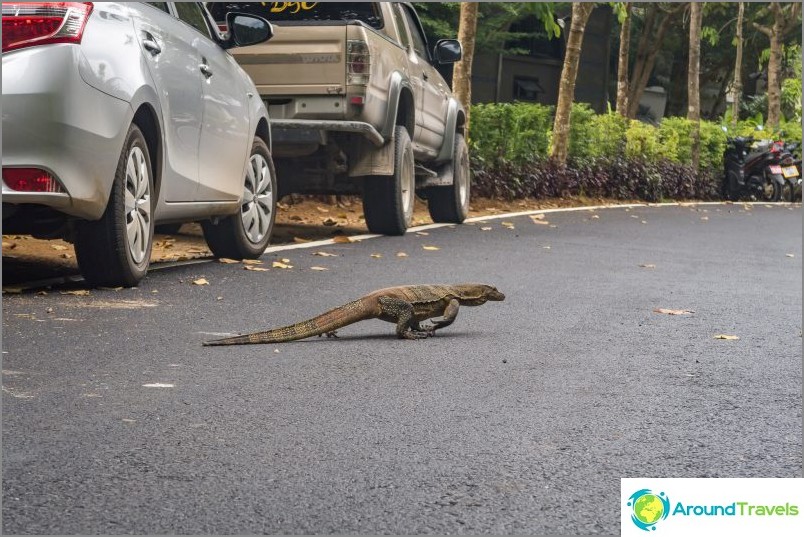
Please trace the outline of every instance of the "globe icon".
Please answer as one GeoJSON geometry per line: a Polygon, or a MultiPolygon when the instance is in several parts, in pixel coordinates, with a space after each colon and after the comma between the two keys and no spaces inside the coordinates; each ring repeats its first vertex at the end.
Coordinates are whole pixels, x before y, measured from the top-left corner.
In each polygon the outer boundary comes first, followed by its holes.
{"type": "Polygon", "coordinates": [[[659,521],[664,513],[664,505],[660,498],[654,494],[647,493],[636,499],[633,505],[633,512],[635,517],[641,522],[646,525],[651,525],[659,521]]]}

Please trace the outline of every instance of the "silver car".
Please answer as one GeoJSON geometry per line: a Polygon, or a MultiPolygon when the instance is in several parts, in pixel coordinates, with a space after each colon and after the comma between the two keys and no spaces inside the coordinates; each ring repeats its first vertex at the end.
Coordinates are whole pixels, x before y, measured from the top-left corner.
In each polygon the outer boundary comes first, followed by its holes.
{"type": "Polygon", "coordinates": [[[4,233],[28,233],[45,238],[63,237],[74,242],[79,268],[87,281],[95,285],[135,285],[147,273],[155,225],[201,221],[206,240],[216,257],[259,258],[268,244],[275,219],[277,183],[271,156],[270,124],[267,112],[252,82],[225,49],[265,41],[273,35],[270,23],[256,16],[230,13],[228,34],[223,36],[201,3],[2,3],[2,96],[3,100],[2,189],[4,233]]]}

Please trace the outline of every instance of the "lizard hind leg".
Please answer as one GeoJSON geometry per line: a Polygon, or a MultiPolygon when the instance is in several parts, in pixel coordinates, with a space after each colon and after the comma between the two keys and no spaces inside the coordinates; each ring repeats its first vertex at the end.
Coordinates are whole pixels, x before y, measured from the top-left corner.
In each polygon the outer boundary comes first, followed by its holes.
{"type": "Polygon", "coordinates": [[[381,311],[381,318],[388,320],[395,319],[397,337],[401,339],[422,339],[428,337],[428,332],[424,331],[418,329],[418,322],[413,318],[414,312],[414,308],[412,304],[404,300],[390,297],[381,297],[379,300],[381,311]]]}

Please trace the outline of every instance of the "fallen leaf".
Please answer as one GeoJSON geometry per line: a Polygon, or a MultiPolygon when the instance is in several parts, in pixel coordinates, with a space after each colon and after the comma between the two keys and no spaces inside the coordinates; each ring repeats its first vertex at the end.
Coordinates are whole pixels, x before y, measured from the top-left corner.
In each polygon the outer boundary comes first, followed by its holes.
{"type": "Polygon", "coordinates": [[[60,294],[65,295],[82,296],[86,296],[90,295],[90,291],[88,290],[70,290],[68,291],[61,291],[60,294]]]}
{"type": "Polygon", "coordinates": [[[552,228],[557,228],[557,225],[550,224],[549,227],[552,228]]]}
{"type": "Polygon", "coordinates": [[[266,272],[270,270],[267,268],[256,266],[250,265],[246,265],[243,268],[246,270],[253,271],[266,272]]]}
{"type": "Polygon", "coordinates": [[[339,255],[320,251],[318,251],[311,254],[315,256],[326,257],[336,257],[339,255]]]}
{"type": "Polygon", "coordinates": [[[46,313],[52,314],[54,311],[52,307],[49,307],[45,309],[46,313]]]}
{"type": "Polygon", "coordinates": [[[492,227],[485,226],[480,228],[481,231],[488,231],[492,230],[492,227]]]}
{"type": "Polygon", "coordinates": [[[195,285],[201,286],[205,285],[209,285],[209,281],[204,278],[201,278],[194,280],[192,283],[195,285]]]}
{"type": "Polygon", "coordinates": [[[40,296],[47,296],[48,294],[48,292],[43,290],[41,290],[36,293],[36,294],[40,296]]]}
{"type": "Polygon", "coordinates": [[[423,246],[423,249],[429,251],[436,251],[440,250],[440,248],[435,246],[423,246]]]}
{"type": "Polygon", "coordinates": [[[599,219],[600,217],[601,216],[594,214],[596,215],[592,215],[591,218],[594,219],[599,219]]]}
{"type": "Polygon", "coordinates": [[[244,259],[240,262],[245,265],[259,265],[263,264],[263,261],[258,259],[244,259]]]}
{"type": "Polygon", "coordinates": [[[329,213],[329,209],[323,208],[325,207],[317,206],[316,209],[317,210],[322,213],[329,213]]]}
{"type": "Polygon", "coordinates": [[[534,215],[530,215],[530,218],[535,221],[539,220],[543,220],[545,219],[545,215],[543,214],[536,214],[534,215]]]}
{"type": "Polygon", "coordinates": [[[647,221],[646,220],[642,220],[641,223],[643,224],[647,224],[647,221]]]}
{"type": "Polygon", "coordinates": [[[283,262],[278,261],[274,261],[272,264],[273,268],[287,269],[291,269],[294,267],[283,262]]]}
{"type": "Polygon", "coordinates": [[[551,246],[547,245],[542,247],[544,249],[549,249],[547,250],[551,249],[551,246]]]}
{"type": "Polygon", "coordinates": [[[290,259],[284,258],[283,258],[279,260],[283,263],[290,263],[290,259]]]}
{"type": "Polygon", "coordinates": [[[51,245],[51,248],[57,251],[61,251],[68,250],[68,248],[67,246],[55,244],[56,245],[51,245]]]}
{"type": "Polygon", "coordinates": [[[349,243],[353,242],[348,236],[342,235],[337,235],[333,237],[333,241],[336,243],[349,243]]]}
{"type": "Polygon", "coordinates": [[[335,219],[331,218],[327,218],[323,220],[322,223],[325,226],[333,226],[337,225],[337,221],[335,219]]]}
{"type": "Polygon", "coordinates": [[[123,287],[121,286],[119,287],[99,287],[99,289],[113,291],[119,291],[123,289],[123,287]]]}
{"type": "Polygon", "coordinates": [[[64,253],[60,254],[60,256],[61,258],[68,259],[72,258],[72,255],[68,253],[64,253]]]}
{"type": "Polygon", "coordinates": [[[637,215],[630,215],[631,218],[635,218],[636,219],[640,217],[637,215]]]}
{"type": "Polygon", "coordinates": [[[141,385],[144,387],[153,388],[172,388],[176,386],[174,384],[166,383],[147,383],[149,384],[145,384],[141,385]]]}
{"type": "Polygon", "coordinates": [[[329,270],[328,268],[324,267],[316,266],[310,267],[311,270],[318,271],[325,271],[329,270]]]}
{"type": "Polygon", "coordinates": [[[375,258],[382,258],[382,254],[376,253],[372,253],[374,254],[370,254],[370,257],[375,258]]]}
{"type": "Polygon", "coordinates": [[[794,258],[795,256],[795,255],[790,253],[784,254],[787,256],[785,257],[794,258]]]}
{"type": "Polygon", "coordinates": [[[301,221],[302,219],[302,217],[297,215],[292,215],[288,217],[290,221],[291,220],[296,221],[301,221]]]}
{"type": "Polygon", "coordinates": [[[219,263],[228,264],[235,264],[240,263],[240,261],[228,258],[219,258],[218,261],[219,263]]]}
{"type": "Polygon", "coordinates": [[[219,301],[223,300],[223,297],[221,296],[219,296],[215,298],[217,299],[215,300],[219,301]]]}
{"type": "Polygon", "coordinates": [[[502,222],[501,225],[509,229],[515,229],[515,225],[513,223],[509,222],[502,222]]]}
{"type": "Polygon", "coordinates": [[[734,335],[730,335],[720,334],[721,335],[717,335],[713,336],[713,339],[726,340],[740,340],[739,336],[734,335]]]}
{"type": "Polygon", "coordinates": [[[672,315],[687,315],[695,313],[693,310],[688,310],[684,309],[680,310],[673,309],[657,308],[653,310],[656,314],[657,313],[672,315]]]}
{"type": "Polygon", "coordinates": [[[399,252],[395,255],[398,257],[408,257],[408,254],[404,252],[399,252]]]}
{"type": "Polygon", "coordinates": [[[427,232],[417,231],[416,234],[422,236],[429,236],[429,233],[427,232]]]}
{"type": "Polygon", "coordinates": [[[703,216],[699,219],[703,221],[708,221],[709,219],[709,217],[707,216],[703,216]]]}
{"type": "Polygon", "coordinates": [[[308,239],[299,237],[294,237],[293,239],[295,243],[307,243],[312,241],[312,239],[308,239]]]}
{"type": "Polygon", "coordinates": [[[654,264],[640,264],[639,267],[651,269],[656,268],[656,265],[654,264]]]}

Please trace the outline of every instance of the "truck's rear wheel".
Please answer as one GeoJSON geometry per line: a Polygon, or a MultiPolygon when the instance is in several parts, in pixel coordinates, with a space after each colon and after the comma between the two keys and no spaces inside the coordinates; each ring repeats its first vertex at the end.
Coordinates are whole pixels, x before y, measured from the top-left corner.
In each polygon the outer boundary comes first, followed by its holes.
{"type": "Polygon", "coordinates": [[[455,139],[452,165],[453,173],[453,184],[448,186],[428,187],[426,194],[429,212],[434,222],[445,223],[462,223],[468,215],[471,183],[468,147],[462,134],[458,133],[455,139]]]}
{"type": "Polygon", "coordinates": [[[394,139],[395,148],[394,165],[394,173],[390,176],[376,176],[366,177],[364,182],[363,203],[365,217],[368,229],[373,233],[392,235],[403,235],[412,222],[415,194],[415,167],[412,143],[406,127],[396,125],[394,139]]]}

